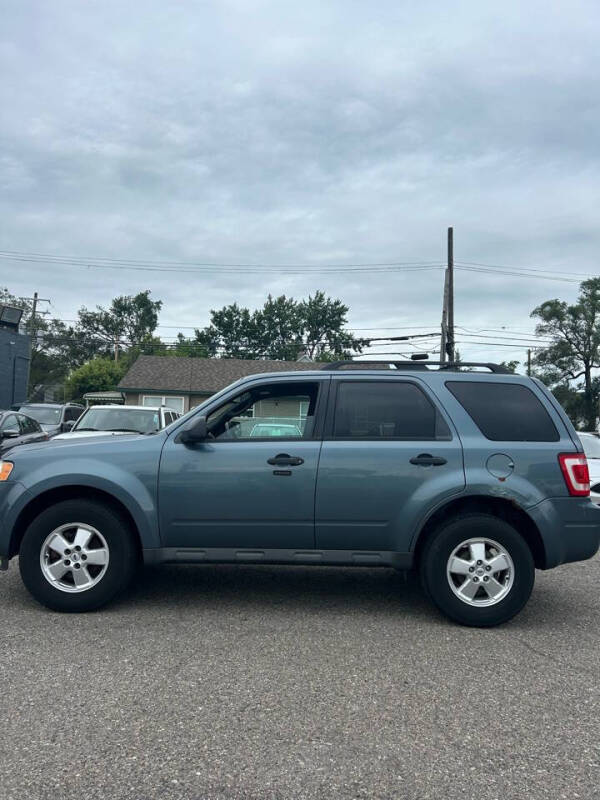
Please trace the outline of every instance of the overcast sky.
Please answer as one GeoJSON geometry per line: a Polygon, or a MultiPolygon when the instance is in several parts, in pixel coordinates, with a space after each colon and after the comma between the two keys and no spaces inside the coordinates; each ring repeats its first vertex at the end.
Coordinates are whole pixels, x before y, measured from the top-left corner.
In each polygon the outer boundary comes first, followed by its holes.
{"type": "MultiPolygon", "coordinates": [[[[469,2],[357,2],[221,0],[217,2],[0,0],[0,250],[103,259],[321,266],[389,262],[444,262],[447,225],[454,225],[456,261],[560,271],[560,277],[600,274],[599,75],[600,8],[596,0],[469,2]]],[[[108,304],[113,296],[148,289],[163,301],[162,326],[203,326],[212,309],[235,301],[255,308],[271,293],[302,297],[319,288],[349,304],[351,328],[439,329],[443,276],[441,269],[288,274],[282,269],[243,275],[218,269],[177,273],[55,265],[0,259],[0,282],[16,294],[50,298],[54,314],[71,320],[80,305],[108,304]]],[[[506,336],[533,330],[530,309],[548,297],[575,298],[577,283],[461,270],[456,273],[456,324],[471,331],[507,326],[506,336]]],[[[525,344],[516,348],[460,343],[462,355],[478,359],[524,358],[525,344]]],[[[174,336],[177,328],[161,327],[163,337],[174,336]]]]}

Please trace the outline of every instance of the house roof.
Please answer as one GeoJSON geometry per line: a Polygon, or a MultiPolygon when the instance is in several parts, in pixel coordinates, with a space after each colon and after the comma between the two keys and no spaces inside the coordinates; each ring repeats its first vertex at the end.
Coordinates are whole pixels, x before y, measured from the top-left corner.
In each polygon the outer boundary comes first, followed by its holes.
{"type": "Polygon", "coordinates": [[[253,374],[311,369],[315,369],[314,362],[279,361],[275,360],[256,360],[191,358],[141,355],[133,364],[118,385],[119,389],[134,391],[152,391],[209,394],[215,393],[236,380],[253,374]]]}

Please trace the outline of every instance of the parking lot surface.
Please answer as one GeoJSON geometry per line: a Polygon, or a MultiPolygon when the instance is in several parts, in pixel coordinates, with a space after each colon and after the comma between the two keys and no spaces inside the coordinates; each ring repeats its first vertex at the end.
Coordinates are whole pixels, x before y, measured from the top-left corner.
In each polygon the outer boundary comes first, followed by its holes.
{"type": "Polygon", "coordinates": [[[21,585],[16,562],[0,578],[1,637],[0,788],[1,800],[161,798],[226,799],[361,798],[600,798],[600,634],[600,558],[538,574],[532,600],[517,619],[500,629],[464,629],[442,619],[422,594],[416,578],[384,570],[275,567],[168,567],[143,571],[134,590],[107,609],[88,615],[59,615],[37,606],[21,585]]]}

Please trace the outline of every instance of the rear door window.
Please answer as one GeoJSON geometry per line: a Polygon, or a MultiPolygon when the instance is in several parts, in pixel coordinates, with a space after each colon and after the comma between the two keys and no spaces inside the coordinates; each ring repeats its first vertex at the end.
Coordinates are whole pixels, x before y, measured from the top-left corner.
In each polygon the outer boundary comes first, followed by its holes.
{"type": "Polygon", "coordinates": [[[495,441],[554,442],[559,440],[559,434],[549,414],[535,394],[527,387],[520,384],[511,383],[463,381],[448,381],[445,385],[463,407],[486,438],[495,441]]]}
{"type": "Polygon", "coordinates": [[[335,412],[333,435],[335,439],[354,439],[447,440],[451,438],[448,427],[438,410],[423,391],[415,383],[396,381],[342,381],[338,387],[335,412]]]}

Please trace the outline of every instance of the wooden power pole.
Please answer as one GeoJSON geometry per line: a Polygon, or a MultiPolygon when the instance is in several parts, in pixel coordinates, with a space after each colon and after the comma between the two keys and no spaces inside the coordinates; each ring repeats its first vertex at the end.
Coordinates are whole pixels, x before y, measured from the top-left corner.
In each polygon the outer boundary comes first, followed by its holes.
{"type": "Polygon", "coordinates": [[[453,243],[453,227],[448,227],[447,252],[448,297],[447,312],[447,346],[448,358],[451,363],[455,360],[455,343],[454,320],[454,266],[453,243]]]}
{"type": "Polygon", "coordinates": [[[443,298],[443,304],[441,324],[440,360],[441,363],[446,363],[447,350],[448,314],[448,297],[449,283],[448,272],[446,269],[445,272],[443,298]]]}
{"type": "Polygon", "coordinates": [[[453,246],[453,227],[448,227],[448,242],[447,265],[445,272],[443,304],[441,327],[440,358],[441,363],[445,363],[447,359],[452,363],[455,359],[454,328],[454,269],[453,246]]]}

